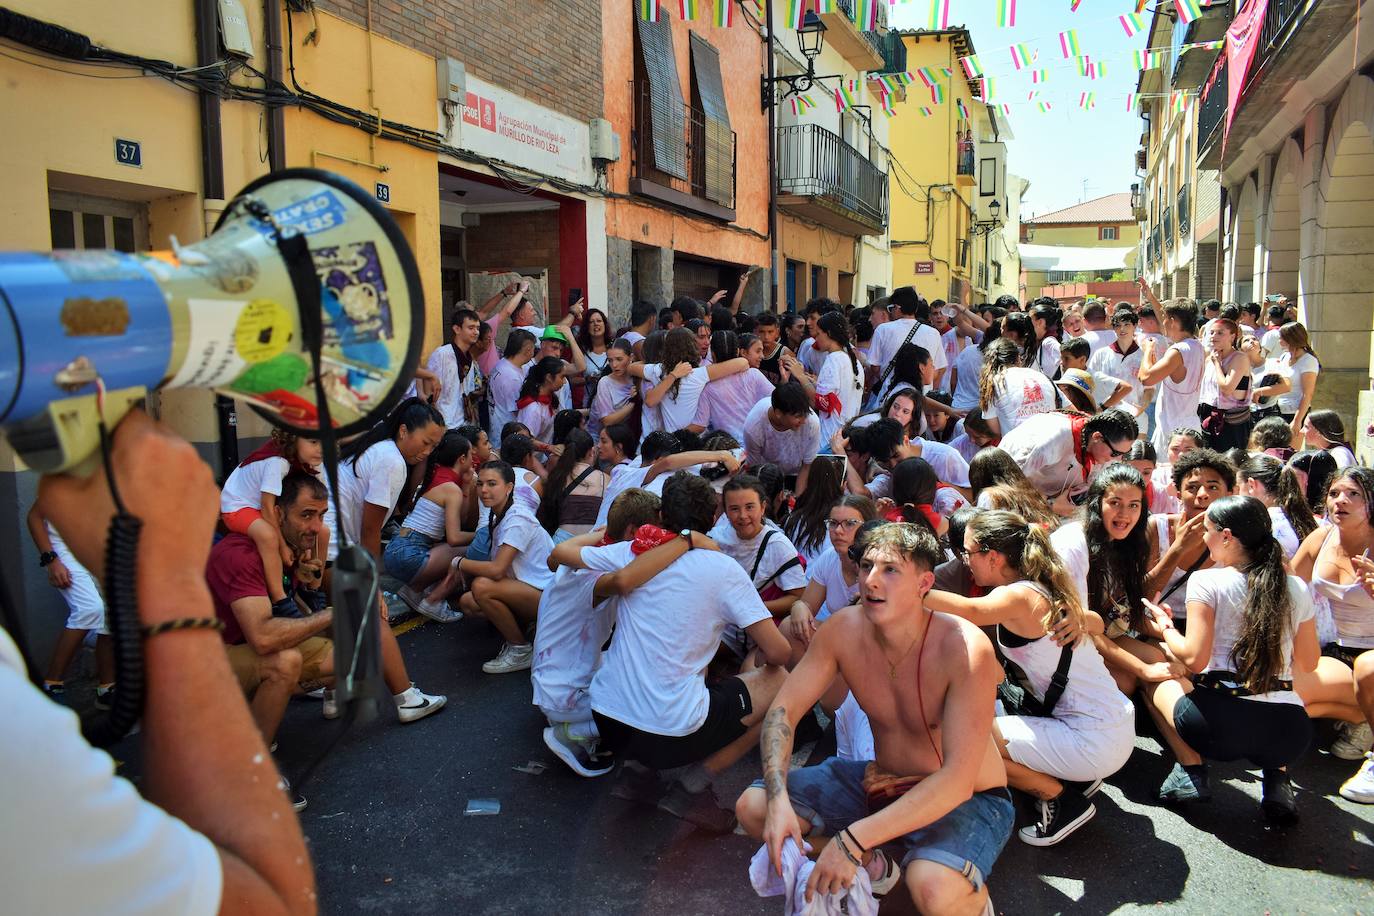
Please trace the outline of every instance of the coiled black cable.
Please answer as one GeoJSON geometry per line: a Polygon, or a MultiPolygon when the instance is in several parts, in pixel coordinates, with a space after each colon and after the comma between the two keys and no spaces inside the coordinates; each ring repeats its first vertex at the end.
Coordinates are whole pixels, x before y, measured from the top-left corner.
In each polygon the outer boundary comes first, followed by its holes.
{"type": "Polygon", "coordinates": [[[115,508],[108,530],[105,561],[105,591],[107,622],[113,639],[116,671],[116,686],[111,710],[103,714],[87,715],[82,722],[83,737],[95,747],[108,748],[126,736],[142,716],[145,690],[145,672],[137,587],[137,560],[142,521],[128,512],[120,497],[112,466],[108,433],[103,421],[100,425],[100,440],[104,471],[115,508]]]}

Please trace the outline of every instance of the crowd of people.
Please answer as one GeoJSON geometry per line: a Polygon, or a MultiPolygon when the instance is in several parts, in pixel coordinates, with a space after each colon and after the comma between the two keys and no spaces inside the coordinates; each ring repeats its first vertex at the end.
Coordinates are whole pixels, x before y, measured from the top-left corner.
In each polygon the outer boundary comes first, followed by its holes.
{"type": "MultiPolygon", "coordinates": [[[[521,283],[474,309],[461,302],[410,395],[376,428],[344,446],[335,511],[318,442],[279,432],[231,473],[221,492],[222,532],[205,571],[231,667],[270,746],[291,695],[314,692],[335,717],[327,578],[341,531],[368,551],[409,609],[441,623],[484,618],[505,642],[482,670],[492,676],[528,672],[549,750],[581,777],[615,773],[613,795],[662,809],[711,832],[741,827],[764,842],[750,872],[760,893],[849,895],[856,913],[904,881],[920,911],[991,912],[986,881],[1012,832],[1030,846],[1055,846],[1094,818],[1093,794],[1130,758],[1140,723],[1177,761],[1157,792],[1162,804],[1194,804],[1211,798],[1209,762],[1246,760],[1262,770],[1262,816],[1280,826],[1300,815],[1288,768],[1300,767],[1317,735],[1335,734],[1325,752],[1358,764],[1339,794],[1374,804],[1374,472],[1358,464],[1338,412],[1313,407],[1320,364],[1304,327],[1283,303],[1158,302],[1142,287],[1144,303],[929,303],[908,286],[863,307],[815,298],[800,314],[744,313],[739,293],[633,305],[625,327],[579,302],[559,321],[542,327],[521,283]],[[729,806],[714,793],[717,776],[759,746],[762,778],[729,806]],[[793,749],[833,726],[837,756],[793,770],[793,749]],[[1013,790],[1031,798],[1036,816],[1016,830],[1013,790]]],[[[73,611],[47,675],[54,694],[82,637],[100,627],[96,589],[39,513],[28,522],[52,581],[73,611]]],[[[391,628],[382,627],[383,674],[402,724],[425,718],[446,704],[413,683],[391,628]]],[[[119,689],[102,661],[100,690],[119,689]]]]}

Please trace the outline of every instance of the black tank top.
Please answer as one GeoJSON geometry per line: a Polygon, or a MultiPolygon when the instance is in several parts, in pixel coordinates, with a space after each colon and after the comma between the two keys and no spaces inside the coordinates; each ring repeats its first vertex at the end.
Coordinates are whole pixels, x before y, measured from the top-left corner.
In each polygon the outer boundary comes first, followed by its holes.
{"type": "Polygon", "coordinates": [[[780,342],[773,354],[760,361],[759,369],[772,384],[777,385],[781,383],[781,353],[784,348],[780,342]]]}

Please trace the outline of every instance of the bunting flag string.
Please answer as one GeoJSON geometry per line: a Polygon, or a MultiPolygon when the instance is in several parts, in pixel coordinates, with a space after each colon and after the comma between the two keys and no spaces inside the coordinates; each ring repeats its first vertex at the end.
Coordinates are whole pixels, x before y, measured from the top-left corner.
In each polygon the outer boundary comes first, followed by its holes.
{"type": "Polygon", "coordinates": [[[976,54],[959,58],[959,61],[964,71],[970,79],[976,79],[984,75],[976,54]]]}
{"type": "Polygon", "coordinates": [[[1201,15],[1201,5],[1200,0],[1175,0],[1175,9],[1179,22],[1185,25],[1189,24],[1201,15]]]}
{"type": "Polygon", "coordinates": [[[803,114],[809,109],[815,107],[815,100],[809,95],[794,96],[790,101],[793,115],[799,115],[803,114]]]}
{"type": "Polygon", "coordinates": [[[884,92],[880,94],[880,108],[887,117],[891,118],[896,115],[896,110],[892,102],[889,94],[884,92]]]}
{"type": "Polygon", "coordinates": [[[1037,106],[1040,113],[1049,113],[1052,109],[1051,103],[1046,101],[1047,102],[1038,102],[1037,106]]]}
{"type": "MultiPolygon", "coordinates": [[[[648,22],[657,22],[659,18],[659,0],[637,0],[638,17],[648,22]]],[[[797,0],[797,2],[802,2],[802,0],[797,0]]]]}
{"type": "Polygon", "coordinates": [[[997,25],[1004,28],[1016,26],[1017,0],[997,0],[997,25]]]}
{"type": "Polygon", "coordinates": [[[944,103],[945,99],[943,86],[938,83],[930,87],[932,103],[938,105],[944,103]]]}
{"type": "Polygon", "coordinates": [[[1080,96],[1079,107],[1085,110],[1091,109],[1095,107],[1095,93],[1091,92],[1083,92],[1080,96]]]}
{"type": "Polygon", "coordinates": [[[1034,53],[1026,44],[1015,44],[1009,48],[1014,66],[1017,71],[1029,66],[1038,59],[1038,53],[1034,53]]]}
{"type": "Polygon", "coordinates": [[[1090,57],[1086,55],[1076,57],[1078,75],[1081,77],[1088,77],[1092,67],[1092,62],[1090,57]]]}
{"type": "Polygon", "coordinates": [[[1058,37],[1063,58],[1068,59],[1082,54],[1079,44],[1077,30],[1070,29],[1059,33],[1058,37]]]}
{"type": "Polygon", "coordinates": [[[715,1],[713,22],[715,26],[725,28],[733,26],[733,16],[734,4],[733,0],[713,0],[715,1]]]}
{"type": "Polygon", "coordinates": [[[698,12],[698,0],[679,0],[678,5],[680,17],[681,21],[693,21],[697,18],[698,12]]]}
{"type": "Polygon", "coordinates": [[[834,13],[836,9],[836,0],[813,0],[813,5],[814,11],[818,14],[827,14],[834,13]]]}
{"type": "Polygon", "coordinates": [[[1145,27],[1144,15],[1137,13],[1122,14],[1118,19],[1124,31],[1127,38],[1131,38],[1145,27]]]}
{"type": "Polygon", "coordinates": [[[1048,76],[1048,71],[1044,69],[1031,70],[1032,83],[1038,84],[1047,82],[1048,76]]]}
{"type": "Polygon", "coordinates": [[[835,93],[837,112],[842,112],[859,104],[856,95],[859,90],[859,84],[857,80],[841,80],[840,85],[836,88],[835,93]]]}
{"type": "Polygon", "coordinates": [[[787,27],[793,30],[800,29],[803,24],[807,10],[807,0],[787,0],[786,17],[785,23],[787,27]]]}
{"type": "Polygon", "coordinates": [[[955,101],[959,116],[963,121],[971,121],[968,110],[961,98],[956,97],[955,101]]]}
{"type": "Polygon", "coordinates": [[[925,117],[931,117],[933,114],[933,109],[926,107],[920,107],[919,110],[921,114],[925,117]]]}
{"type": "Polygon", "coordinates": [[[1081,4],[1082,0],[1071,0],[1070,12],[1077,12],[1081,4]]]}
{"type": "Polygon", "coordinates": [[[930,9],[927,24],[929,31],[946,31],[949,26],[949,16],[950,0],[930,0],[930,9]]]}
{"type": "Polygon", "coordinates": [[[1128,93],[1126,97],[1126,110],[1129,112],[1134,112],[1136,105],[1136,95],[1133,93],[1128,93]]]}
{"type": "Polygon", "coordinates": [[[880,0],[854,0],[854,22],[859,29],[865,31],[877,31],[877,5],[880,0]]]}

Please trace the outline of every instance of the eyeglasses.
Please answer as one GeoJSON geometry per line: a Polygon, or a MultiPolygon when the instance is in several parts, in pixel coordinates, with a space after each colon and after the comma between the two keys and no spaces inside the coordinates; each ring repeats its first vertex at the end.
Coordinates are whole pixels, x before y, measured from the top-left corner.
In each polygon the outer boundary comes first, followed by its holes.
{"type": "Polygon", "coordinates": [[[1124,450],[1118,450],[1108,441],[1104,439],[1104,444],[1106,444],[1113,458],[1121,458],[1127,456],[1130,452],[1130,447],[1124,450]]]}
{"type": "Polygon", "coordinates": [[[979,548],[971,550],[961,547],[954,550],[956,557],[963,561],[966,561],[973,555],[985,554],[991,552],[991,548],[979,548]]]}
{"type": "Polygon", "coordinates": [[[828,518],[825,523],[827,528],[832,531],[837,530],[842,530],[851,531],[856,529],[862,524],[862,520],[850,519],[844,519],[840,520],[828,518]]]}

